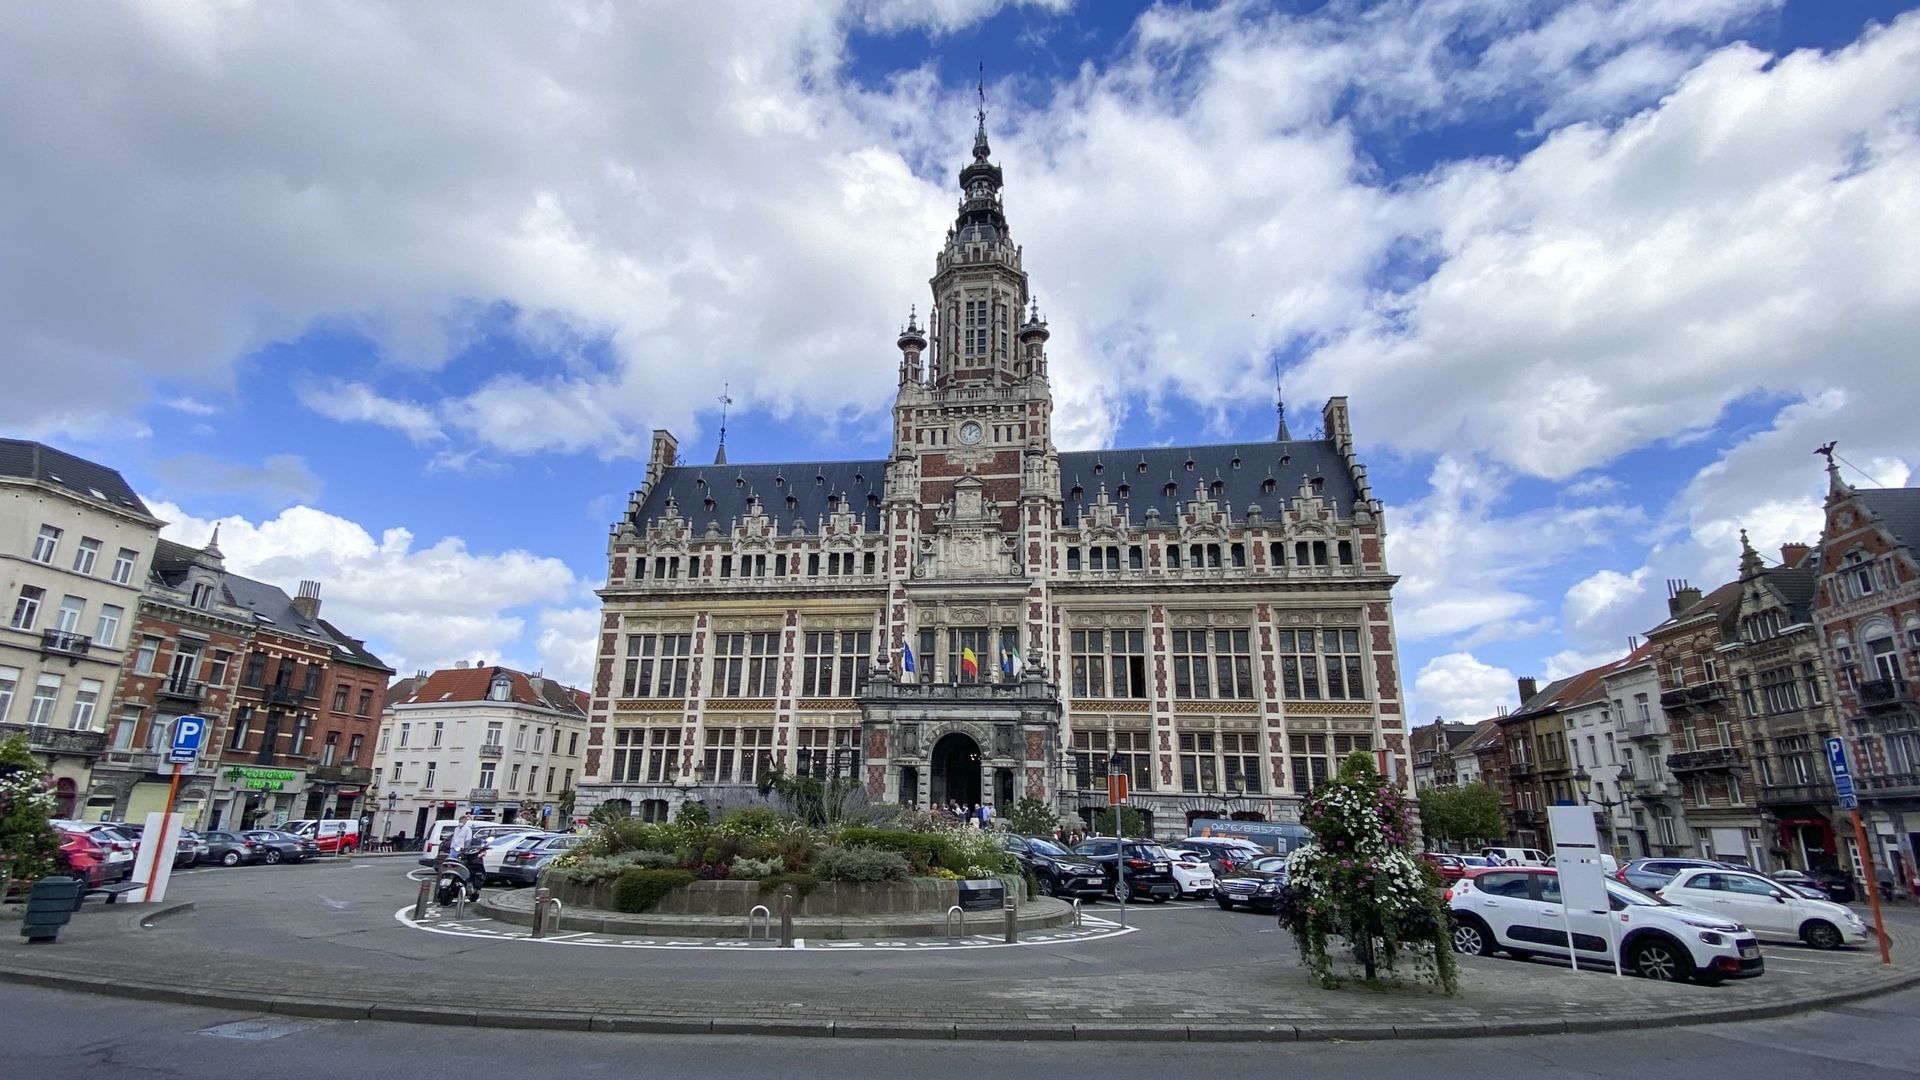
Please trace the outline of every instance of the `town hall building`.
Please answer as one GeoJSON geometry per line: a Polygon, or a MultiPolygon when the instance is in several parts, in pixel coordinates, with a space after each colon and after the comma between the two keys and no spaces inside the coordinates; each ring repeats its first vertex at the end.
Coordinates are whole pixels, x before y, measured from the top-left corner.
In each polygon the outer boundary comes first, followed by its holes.
{"type": "Polygon", "coordinates": [[[901,332],[890,454],[884,460],[742,463],[684,464],[672,434],[656,430],[644,480],[612,531],[578,816],[614,801],[639,818],[669,817],[683,803],[756,783],[772,772],[859,781],[874,800],[923,807],[1047,800],[1069,821],[1107,808],[1109,772],[1128,776],[1130,800],[1158,835],[1177,835],[1200,816],[1296,821],[1300,798],[1356,749],[1377,754],[1402,786],[1410,786],[1382,509],[1355,454],[1345,398],[1328,400],[1315,438],[1294,438],[1283,409],[1272,441],[1069,452],[1054,446],[1047,324],[1040,315],[1002,206],[1002,169],[991,163],[984,117],[960,180],[959,214],[936,260],[930,312],[901,332]]]}

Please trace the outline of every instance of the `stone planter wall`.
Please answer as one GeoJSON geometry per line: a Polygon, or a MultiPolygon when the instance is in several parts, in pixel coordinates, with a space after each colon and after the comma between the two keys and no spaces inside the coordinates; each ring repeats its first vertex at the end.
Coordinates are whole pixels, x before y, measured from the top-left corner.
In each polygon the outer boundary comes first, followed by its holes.
{"type": "MultiPolygon", "coordinates": [[[[795,896],[795,916],[838,916],[942,914],[958,902],[958,882],[919,877],[902,882],[868,883],[822,882],[804,898],[795,896]]],[[[761,904],[777,911],[779,891],[762,891],[758,881],[697,881],[664,897],[650,910],[649,914],[743,916],[761,904]]],[[[583,886],[556,881],[545,881],[554,896],[570,909],[583,907],[615,912],[615,884],[583,886]]]]}

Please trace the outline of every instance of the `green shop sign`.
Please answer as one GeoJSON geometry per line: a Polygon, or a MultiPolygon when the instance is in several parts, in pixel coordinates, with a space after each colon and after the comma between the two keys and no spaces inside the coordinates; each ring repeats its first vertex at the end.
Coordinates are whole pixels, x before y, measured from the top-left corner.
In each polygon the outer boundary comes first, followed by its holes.
{"type": "Polygon", "coordinates": [[[298,781],[300,774],[293,770],[262,768],[234,768],[227,771],[226,778],[234,786],[248,790],[275,791],[284,790],[288,784],[298,781]]]}

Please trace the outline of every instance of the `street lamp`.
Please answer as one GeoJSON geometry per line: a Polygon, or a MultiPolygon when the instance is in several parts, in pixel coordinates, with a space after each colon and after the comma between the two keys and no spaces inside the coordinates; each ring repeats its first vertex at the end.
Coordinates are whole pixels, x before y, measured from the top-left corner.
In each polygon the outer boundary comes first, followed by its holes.
{"type": "Polygon", "coordinates": [[[1613,812],[1615,808],[1623,808],[1629,804],[1625,800],[1615,801],[1604,797],[1596,799],[1592,794],[1593,779],[1583,766],[1575,770],[1573,780],[1581,796],[1583,803],[1601,810],[1604,829],[1609,838],[1609,847],[1613,846],[1611,840],[1614,830],[1613,812]]]}
{"type": "Polygon", "coordinates": [[[1243,774],[1236,769],[1227,773],[1227,785],[1224,791],[1219,789],[1216,781],[1209,777],[1205,784],[1203,794],[1206,798],[1216,799],[1221,802],[1221,818],[1231,820],[1233,805],[1243,797],[1246,789],[1243,774]]]}
{"type": "Polygon", "coordinates": [[[386,815],[383,832],[388,835],[392,835],[392,817],[396,809],[399,792],[388,792],[386,799],[386,805],[385,809],[386,815]]]}

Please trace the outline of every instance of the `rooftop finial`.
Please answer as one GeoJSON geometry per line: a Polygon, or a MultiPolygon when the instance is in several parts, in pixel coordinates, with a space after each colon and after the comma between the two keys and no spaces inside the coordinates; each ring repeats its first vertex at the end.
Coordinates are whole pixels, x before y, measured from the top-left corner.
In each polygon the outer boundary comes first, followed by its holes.
{"type": "Polygon", "coordinates": [[[1280,382],[1280,367],[1277,353],[1273,360],[1276,390],[1277,433],[1276,440],[1282,442],[1291,441],[1293,437],[1289,428],[1286,417],[1283,391],[1280,382]]]}
{"type": "Polygon", "coordinates": [[[205,554],[218,558],[223,556],[218,544],[220,524],[216,522],[209,542],[203,549],[205,554]]]}
{"type": "Polygon", "coordinates": [[[974,158],[983,164],[991,156],[985,124],[987,116],[984,91],[984,62],[980,62],[979,77],[976,88],[978,98],[976,139],[974,149],[974,158]]]}
{"type": "Polygon", "coordinates": [[[1815,454],[1825,457],[1830,486],[1830,494],[1841,494],[1846,492],[1847,486],[1841,476],[1836,462],[1835,453],[1836,441],[1830,441],[1814,450],[1815,454]]]}
{"type": "Polygon", "coordinates": [[[722,406],[722,415],[718,435],[718,442],[714,464],[723,465],[727,463],[725,444],[727,426],[728,407],[734,402],[730,395],[730,383],[723,383],[723,393],[717,399],[722,406]]]}

